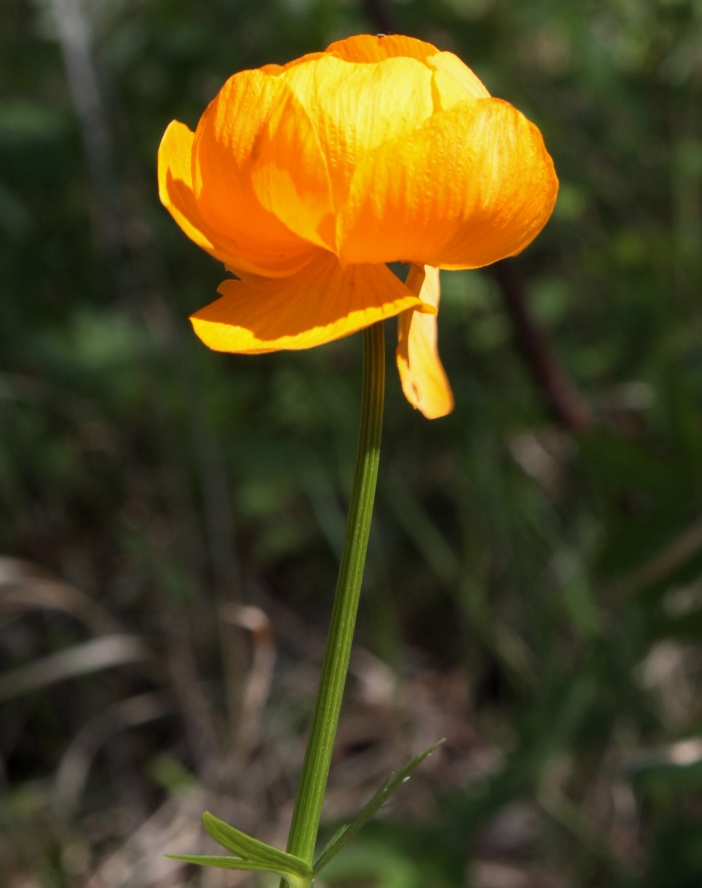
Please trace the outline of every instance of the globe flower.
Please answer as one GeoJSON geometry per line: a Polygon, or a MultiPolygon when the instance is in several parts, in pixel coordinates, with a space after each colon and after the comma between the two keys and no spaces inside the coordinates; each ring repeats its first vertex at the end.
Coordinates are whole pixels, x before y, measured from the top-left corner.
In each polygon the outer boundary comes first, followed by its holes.
{"type": "Polygon", "coordinates": [[[440,294],[438,269],[475,269],[520,252],[541,232],[553,209],[559,184],[539,130],[509,103],[492,97],[476,75],[455,55],[409,37],[359,35],[330,45],[324,52],[310,54],[289,63],[239,72],[230,78],[202,115],[195,132],[176,120],[166,130],[158,154],[160,199],[186,234],[234,274],[217,288],[221,297],[192,315],[194,330],[208,347],[225,352],[254,353],[314,347],[350,334],[386,318],[398,316],[397,364],[405,397],[429,419],[447,414],[453,408],[453,396],[437,351],[437,319],[440,294]],[[404,284],[387,266],[398,261],[411,265],[404,284]]]}

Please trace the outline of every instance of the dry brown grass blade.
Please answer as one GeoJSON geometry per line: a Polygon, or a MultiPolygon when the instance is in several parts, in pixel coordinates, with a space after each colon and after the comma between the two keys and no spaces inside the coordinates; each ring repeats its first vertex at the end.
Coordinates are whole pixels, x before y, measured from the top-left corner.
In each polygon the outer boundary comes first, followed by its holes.
{"type": "Polygon", "coordinates": [[[97,635],[109,634],[119,632],[120,623],[89,597],[73,586],[53,576],[30,562],[5,556],[0,556],[0,612],[15,613],[41,609],[58,610],[69,614],[81,622],[97,635]]]}
{"type": "Polygon", "coordinates": [[[264,611],[257,607],[229,604],[220,608],[220,616],[223,621],[243,628],[251,634],[253,645],[253,655],[252,664],[244,686],[237,742],[239,755],[243,760],[248,755],[256,742],[261,714],[269,695],[272,681],[276,655],[272,623],[264,611]]]}
{"type": "Polygon", "coordinates": [[[67,679],[113,667],[135,663],[156,665],[154,655],[140,638],[125,634],[113,634],[76,645],[66,650],[44,657],[26,665],[6,672],[0,676],[0,702],[43,688],[67,679]]]}

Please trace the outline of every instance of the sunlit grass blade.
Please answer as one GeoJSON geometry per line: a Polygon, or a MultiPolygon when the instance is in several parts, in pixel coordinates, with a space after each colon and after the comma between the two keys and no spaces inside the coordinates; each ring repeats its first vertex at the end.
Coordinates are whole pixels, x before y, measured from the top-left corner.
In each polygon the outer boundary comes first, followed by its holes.
{"type": "Polygon", "coordinates": [[[392,794],[404,783],[408,780],[411,774],[444,740],[438,741],[409,761],[402,769],[391,775],[356,817],[348,824],[340,828],[323,849],[314,865],[313,872],[315,877],[327,864],[374,815],[381,809],[392,794]]]}
{"type": "MultiPolygon", "coordinates": [[[[310,866],[297,856],[290,854],[251,837],[207,812],[203,816],[203,824],[208,834],[224,847],[241,857],[243,862],[252,865],[243,867],[229,867],[265,870],[283,875],[287,878],[292,877],[308,881],[312,874],[310,866]]],[[[231,858],[213,858],[226,860],[231,858]]]]}

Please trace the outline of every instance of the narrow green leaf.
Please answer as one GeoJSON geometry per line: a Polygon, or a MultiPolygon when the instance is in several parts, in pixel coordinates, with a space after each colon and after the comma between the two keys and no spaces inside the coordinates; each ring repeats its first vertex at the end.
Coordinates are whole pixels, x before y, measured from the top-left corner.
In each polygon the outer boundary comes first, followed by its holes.
{"type": "Polygon", "coordinates": [[[315,869],[319,862],[326,854],[329,849],[336,846],[336,845],[344,834],[348,831],[350,824],[344,824],[336,831],[327,843],[326,843],[315,864],[315,869]]]}
{"type": "Polygon", "coordinates": [[[166,858],[199,865],[238,870],[271,872],[284,878],[292,888],[307,888],[312,880],[311,872],[305,876],[261,864],[236,857],[213,855],[176,855],[166,854],[166,858]]]}
{"type": "Polygon", "coordinates": [[[248,864],[258,864],[247,868],[252,869],[263,869],[281,874],[287,878],[291,875],[304,879],[310,879],[312,871],[309,865],[299,857],[280,850],[251,837],[209,813],[205,812],[203,816],[203,824],[208,834],[224,847],[238,855],[248,864]]]}
{"type": "Polygon", "coordinates": [[[388,798],[404,783],[408,780],[411,773],[445,740],[441,739],[409,761],[402,769],[391,775],[351,823],[347,824],[339,829],[323,849],[313,867],[313,873],[315,877],[327,864],[349,841],[385,804],[388,798]]]}
{"type": "Polygon", "coordinates": [[[243,860],[242,858],[216,855],[178,855],[166,854],[164,856],[170,859],[201,865],[238,870],[263,871],[275,872],[264,865],[255,863],[251,861],[243,860]]]}

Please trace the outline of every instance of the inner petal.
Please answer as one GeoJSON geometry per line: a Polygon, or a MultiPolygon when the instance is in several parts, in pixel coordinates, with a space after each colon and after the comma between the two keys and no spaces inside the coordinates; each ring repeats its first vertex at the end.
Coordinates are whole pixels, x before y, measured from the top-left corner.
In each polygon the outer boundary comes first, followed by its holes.
{"type": "Polygon", "coordinates": [[[386,141],[414,130],[430,117],[434,110],[432,94],[432,70],[415,58],[390,58],[378,63],[351,63],[331,54],[295,66],[283,72],[280,77],[295,93],[308,115],[325,158],[331,181],[334,206],[336,210],[344,204],[352,176],[360,161],[371,151],[386,141]]]}

